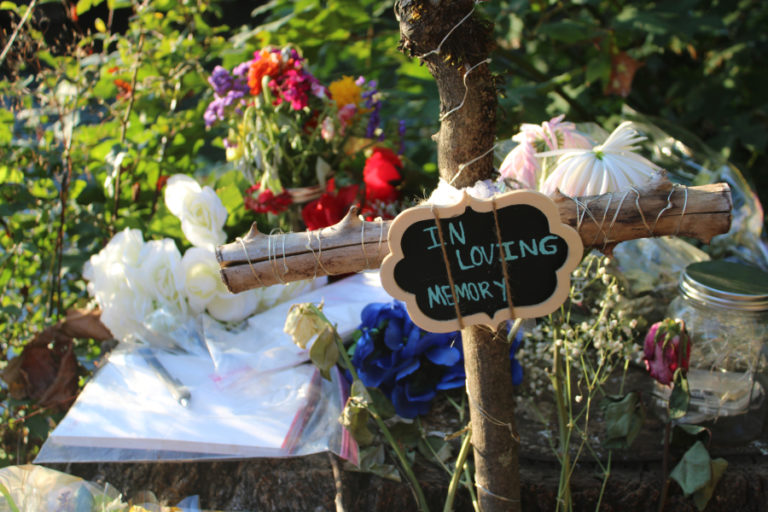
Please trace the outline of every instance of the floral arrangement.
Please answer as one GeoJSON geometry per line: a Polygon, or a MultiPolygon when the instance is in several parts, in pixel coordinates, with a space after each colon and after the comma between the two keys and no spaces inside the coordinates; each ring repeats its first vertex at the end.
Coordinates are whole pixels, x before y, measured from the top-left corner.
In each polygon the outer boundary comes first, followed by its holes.
{"type": "Polygon", "coordinates": [[[215,95],[204,113],[207,127],[223,122],[229,130],[225,140],[227,160],[236,163],[252,183],[245,193],[245,207],[257,213],[281,214],[295,204],[304,205],[302,219],[310,229],[327,226],[341,219],[351,205],[358,200],[361,180],[366,192],[360,196],[363,213],[372,216],[392,216],[393,205],[399,198],[398,184],[401,180],[402,160],[383,143],[384,131],[381,125],[381,96],[375,81],[345,76],[325,86],[310,72],[304,59],[296,48],[264,48],[255,52],[253,58],[234,67],[231,73],[220,65],[216,67],[209,79],[215,95]],[[363,176],[360,180],[360,170],[364,165],[363,176]]]}
{"type": "Polygon", "coordinates": [[[587,196],[619,191],[646,185],[660,168],[636,152],[640,142],[646,140],[629,121],[623,122],[599,144],[595,143],[590,136],[578,130],[575,124],[562,121],[565,117],[561,115],[539,125],[523,124],[519,133],[511,137],[517,144],[504,158],[499,168],[500,178],[514,188],[538,189],[549,196],[558,190],[566,196],[587,196]]]}
{"type": "Polygon", "coordinates": [[[182,231],[192,246],[182,255],[172,238],[144,241],[141,230],[128,228],[116,234],[100,252],[91,256],[84,268],[83,275],[88,282],[87,289],[101,310],[101,320],[116,339],[123,340],[145,331],[145,326],[161,322],[166,330],[204,312],[220,322],[239,322],[279,300],[290,295],[297,285],[287,287],[279,286],[233,294],[226,289],[219,276],[219,266],[214,253],[215,246],[226,240],[223,228],[227,218],[227,211],[213,189],[207,186],[202,187],[191,177],[184,175],[174,175],[166,182],[165,201],[168,209],[180,220],[182,231]]]}

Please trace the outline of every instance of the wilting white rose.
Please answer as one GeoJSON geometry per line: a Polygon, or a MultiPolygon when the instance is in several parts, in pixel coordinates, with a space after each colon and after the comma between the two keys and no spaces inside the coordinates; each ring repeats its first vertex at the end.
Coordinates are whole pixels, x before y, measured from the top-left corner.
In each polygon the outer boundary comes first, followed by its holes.
{"type": "Polygon", "coordinates": [[[207,186],[202,188],[193,178],[185,175],[178,174],[171,177],[166,184],[165,197],[165,202],[171,213],[180,219],[182,230],[185,236],[194,246],[211,248],[224,242],[226,237],[223,228],[227,218],[227,211],[213,189],[207,186]]]}
{"type": "Polygon", "coordinates": [[[139,291],[147,294],[160,306],[175,314],[186,314],[186,308],[184,275],[181,269],[181,255],[172,239],[168,239],[150,241],[145,244],[140,254],[140,266],[130,275],[131,282],[136,284],[139,291]]]}

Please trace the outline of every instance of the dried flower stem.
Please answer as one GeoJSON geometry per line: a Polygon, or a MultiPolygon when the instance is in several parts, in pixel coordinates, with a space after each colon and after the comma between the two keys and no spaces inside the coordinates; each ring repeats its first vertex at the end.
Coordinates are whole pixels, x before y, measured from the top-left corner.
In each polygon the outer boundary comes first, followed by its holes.
{"type": "MultiPolygon", "coordinates": [[[[428,512],[429,508],[427,502],[420,485],[407,459],[400,446],[393,436],[385,423],[374,407],[372,403],[368,402],[367,408],[377,425],[382,434],[390,445],[400,463],[402,469],[410,483],[416,499],[420,511],[424,512],[428,512]]],[[[348,369],[354,381],[361,381],[343,343],[341,337],[335,327],[320,309],[312,305],[317,315],[330,326],[333,331],[334,339],[345,368],[348,369]]]]}

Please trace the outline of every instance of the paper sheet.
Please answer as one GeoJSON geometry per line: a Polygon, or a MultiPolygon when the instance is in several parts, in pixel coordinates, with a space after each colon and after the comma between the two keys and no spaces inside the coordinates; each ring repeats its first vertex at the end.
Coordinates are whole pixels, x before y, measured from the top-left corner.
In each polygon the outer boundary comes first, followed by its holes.
{"type": "Polygon", "coordinates": [[[262,392],[234,393],[219,385],[211,362],[199,357],[158,353],[158,358],[171,374],[189,388],[191,396],[188,408],[181,406],[142,357],[135,353],[118,353],[111,356],[109,362],[85,388],[72,408],[50,436],[55,443],[67,445],[112,448],[140,448],[152,450],[230,454],[245,456],[277,456],[297,416],[306,405],[314,368],[308,365],[302,365],[279,371],[253,376],[248,383],[252,390],[262,392]]]}

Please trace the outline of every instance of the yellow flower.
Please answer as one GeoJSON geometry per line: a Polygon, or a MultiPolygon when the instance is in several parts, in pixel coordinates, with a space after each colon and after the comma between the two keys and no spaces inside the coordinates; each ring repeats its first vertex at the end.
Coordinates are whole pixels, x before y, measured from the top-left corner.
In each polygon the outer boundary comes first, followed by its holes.
{"type": "Polygon", "coordinates": [[[226,161],[230,162],[239,160],[244,156],[244,151],[242,146],[243,145],[239,144],[235,146],[230,146],[226,148],[226,161]]]}
{"type": "Polygon", "coordinates": [[[354,79],[349,76],[343,76],[342,79],[332,82],[328,88],[332,98],[336,103],[339,108],[350,104],[358,106],[362,100],[362,88],[356,84],[354,79]]]}

